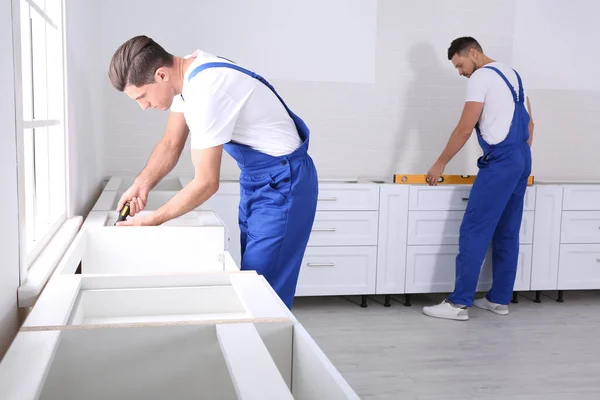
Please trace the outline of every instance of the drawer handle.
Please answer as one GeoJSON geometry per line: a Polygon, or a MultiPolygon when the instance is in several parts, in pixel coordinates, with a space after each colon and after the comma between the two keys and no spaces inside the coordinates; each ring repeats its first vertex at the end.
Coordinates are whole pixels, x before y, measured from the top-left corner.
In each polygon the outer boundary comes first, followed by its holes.
{"type": "Polygon", "coordinates": [[[337,198],[335,197],[321,197],[323,198],[318,198],[318,201],[337,201],[337,198]]]}
{"type": "Polygon", "coordinates": [[[336,228],[315,228],[311,230],[315,232],[332,232],[336,231],[336,228]]]}
{"type": "Polygon", "coordinates": [[[462,197],[463,202],[464,201],[468,201],[470,199],[467,197],[462,197]]]}
{"type": "Polygon", "coordinates": [[[310,267],[333,267],[336,265],[333,263],[307,263],[307,266],[310,267]]]}

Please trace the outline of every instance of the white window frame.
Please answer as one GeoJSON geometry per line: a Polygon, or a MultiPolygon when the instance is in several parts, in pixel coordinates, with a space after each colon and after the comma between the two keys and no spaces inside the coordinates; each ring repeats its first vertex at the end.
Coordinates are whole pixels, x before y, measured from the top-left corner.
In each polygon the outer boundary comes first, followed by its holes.
{"type": "MultiPolygon", "coordinates": [[[[14,65],[17,147],[19,193],[20,257],[20,280],[22,285],[27,279],[27,272],[67,219],[70,213],[68,145],[67,124],[66,61],[65,30],[64,26],[65,16],[65,9],[64,0],[12,0],[13,35],[14,45],[14,65]],[[45,22],[44,44],[47,50],[49,40],[47,32],[48,27],[57,29],[56,35],[60,39],[62,84],[55,86],[62,91],[62,104],[54,119],[42,118],[31,118],[25,121],[23,100],[24,94],[22,40],[21,21],[21,8],[22,2],[27,3],[45,22]],[[62,157],[61,166],[63,175],[61,180],[60,203],[59,201],[60,212],[50,217],[43,225],[32,223],[31,206],[31,186],[26,193],[26,149],[24,137],[26,130],[40,128],[50,129],[57,126],[61,127],[58,132],[52,132],[46,131],[46,135],[60,135],[62,157]],[[55,2],[56,7],[55,12],[58,21],[52,21],[45,9],[46,2],[55,2]],[[31,234],[31,228],[42,232],[32,243],[31,234]]],[[[51,195],[50,178],[48,177],[47,202],[50,209],[51,195]]],[[[49,85],[47,72],[43,90],[46,95],[49,85]]],[[[48,164],[50,162],[50,139],[47,139],[48,164]]],[[[46,113],[49,103],[56,100],[46,97],[46,113]]],[[[46,50],[45,58],[46,62],[51,56],[46,50]]],[[[32,93],[32,97],[34,104],[36,96],[32,93]]],[[[30,43],[33,43],[33,38],[29,35],[30,43]]],[[[32,136],[37,134],[33,131],[32,136]]]]}

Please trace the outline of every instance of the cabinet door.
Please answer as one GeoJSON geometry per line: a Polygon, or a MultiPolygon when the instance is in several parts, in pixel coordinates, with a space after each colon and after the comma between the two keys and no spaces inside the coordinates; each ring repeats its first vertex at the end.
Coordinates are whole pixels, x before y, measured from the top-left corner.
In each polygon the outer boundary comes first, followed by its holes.
{"type": "MultiPolygon", "coordinates": [[[[409,206],[411,211],[465,211],[468,202],[471,189],[471,185],[442,185],[433,187],[422,185],[414,185],[410,187],[410,197],[409,206]]],[[[528,187],[524,199],[524,211],[530,211],[534,209],[536,192],[536,187],[528,187]]]]}
{"type": "Polygon", "coordinates": [[[600,210],[600,185],[564,185],[564,194],[563,209],[571,211],[583,211],[600,210]]]}
{"type": "Polygon", "coordinates": [[[378,209],[379,197],[379,187],[375,184],[336,183],[319,183],[319,193],[317,205],[317,210],[342,211],[366,211],[370,210],[375,211],[378,209]]]}
{"type": "MultiPolygon", "coordinates": [[[[407,250],[406,277],[406,293],[426,293],[453,292],[455,280],[456,257],[458,253],[458,246],[450,245],[440,245],[438,246],[409,246],[407,250]]],[[[529,290],[531,266],[531,245],[521,245],[519,251],[518,267],[514,290],[529,290]]],[[[483,263],[478,284],[477,291],[486,291],[491,287],[492,279],[492,273],[491,250],[489,250],[483,263]]]]}
{"type": "Polygon", "coordinates": [[[562,224],[561,243],[581,244],[588,243],[592,244],[596,243],[600,243],[600,211],[564,211],[562,215],[562,224]]]}
{"type": "Polygon", "coordinates": [[[408,211],[409,185],[389,184],[383,184],[380,193],[379,232],[377,266],[377,294],[395,294],[404,293],[405,282],[408,211]]]}
{"type": "Polygon", "coordinates": [[[337,295],[363,295],[375,293],[376,270],[376,259],[377,251],[376,246],[355,246],[351,247],[308,247],[303,258],[296,294],[298,296],[337,295]]]}
{"type": "Polygon", "coordinates": [[[308,246],[357,246],[366,245],[377,246],[378,215],[377,211],[317,211],[308,244],[308,246]]]}
{"type": "Polygon", "coordinates": [[[560,246],[560,252],[558,276],[558,290],[581,289],[600,289],[600,244],[565,244],[560,246]]]}
{"type": "Polygon", "coordinates": [[[560,244],[561,228],[561,221],[563,190],[562,186],[549,186],[543,185],[537,187],[535,211],[535,221],[533,237],[532,257],[531,290],[557,290],[557,285],[558,265],[560,244]]]}
{"type": "MultiPolygon", "coordinates": [[[[408,218],[408,245],[426,245],[459,244],[460,227],[462,223],[464,212],[460,211],[410,211],[408,218]]],[[[534,211],[524,211],[520,231],[520,244],[531,244],[533,240],[534,216],[534,211]]]]}

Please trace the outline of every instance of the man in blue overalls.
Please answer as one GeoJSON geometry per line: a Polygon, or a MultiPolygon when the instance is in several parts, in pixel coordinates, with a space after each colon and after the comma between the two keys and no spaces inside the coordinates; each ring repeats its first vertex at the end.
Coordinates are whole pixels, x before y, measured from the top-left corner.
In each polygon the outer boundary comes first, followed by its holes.
{"type": "Polygon", "coordinates": [[[459,74],[468,78],[467,97],[461,118],[442,154],[427,174],[429,185],[436,185],[447,164],[464,145],[475,127],[483,154],[478,160],[479,171],[472,188],[460,230],[459,253],[456,259],[456,277],[454,290],[446,300],[436,306],[424,307],[423,311],[427,316],[457,320],[468,320],[468,307],[474,305],[501,315],[508,315],[508,304],[512,294],[517,270],[519,247],[519,237],[525,192],[531,171],[531,155],[530,148],[533,136],[533,123],[528,99],[519,74],[502,63],[496,62],[485,55],[479,43],[471,37],[462,37],[453,41],[448,50],[448,58],[458,70],[459,74]],[[474,301],[480,270],[490,243],[492,244],[493,285],[486,296],[474,301]],[[527,97],[527,110],[524,104],[527,97]]]}
{"type": "Polygon", "coordinates": [[[176,165],[190,131],[192,160],[195,168],[194,179],[158,210],[145,215],[138,215],[118,225],[158,225],[191,211],[211,197],[218,189],[223,148],[233,157],[241,170],[239,216],[241,251],[241,270],[254,270],[263,275],[287,306],[291,309],[301,264],[315,216],[318,190],[317,171],[308,152],[309,130],[306,124],[290,110],[272,86],[260,76],[241,67],[230,61],[199,50],[184,58],[173,56],[147,36],[137,36],[120,45],[110,63],[109,77],[113,86],[138,102],[142,108],[171,109],[164,136],[152,152],[146,166],[120,200],[118,210],[129,200],[132,216],[144,209],[148,194],[176,165]]]}

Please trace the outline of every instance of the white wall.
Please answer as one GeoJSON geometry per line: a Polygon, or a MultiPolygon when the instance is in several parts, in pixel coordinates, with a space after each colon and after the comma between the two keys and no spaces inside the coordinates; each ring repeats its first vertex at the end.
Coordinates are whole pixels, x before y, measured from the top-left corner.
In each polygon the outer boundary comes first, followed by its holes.
{"type": "Polygon", "coordinates": [[[11,0],[1,0],[0,5],[0,52],[3,56],[0,60],[0,113],[0,186],[4,192],[0,199],[0,346],[0,360],[12,341],[18,329],[19,321],[17,303],[17,289],[19,285],[19,239],[17,165],[14,88],[13,45],[11,0]]]}
{"type": "Polygon", "coordinates": [[[101,21],[101,2],[81,0],[66,0],[65,16],[67,69],[67,90],[68,130],[70,174],[70,206],[72,214],[85,216],[89,212],[101,189],[104,133],[103,104],[103,80],[106,75],[100,65],[101,21]]]}
{"type": "MultiPolygon", "coordinates": [[[[592,71],[595,43],[589,42],[600,35],[600,28],[593,20],[597,6],[583,0],[575,8],[556,0],[543,3],[537,0],[517,5],[515,0],[462,1],[333,0],[324,5],[316,0],[283,4],[272,0],[251,0],[242,6],[233,0],[213,1],[172,0],[172,10],[161,7],[159,13],[151,2],[139,0],[124,2],[109,0],[102,4],[101,68],[106,72],[111,55],[119,44],[136,34],[148,34],[175,54],[184,55],[198,47],[233,59],[256,70],[272,82],[293,110],[306,120],[312,130],[311,153],[315,159],[321,178],[364,177],[390,179],[394,173],[425,173],[444,147],[460,115],[465,95],[466,78],[460,78],[446,57],[447,48],[454,38],[465,35],[475,36],[492,58],[511,64],[521,71],[528,88],[536,123],[533,173],[538,180],[600,179],[595,150],[600,144],[600,123],[596,116],[600,100],[600,85],[590,85],[589,79],[599,79],[592,71]],[[558,19],[561,32],[571,32],[566,43],[546,34],[557,27],[558,19]],[[585,39],[582,50],[572,54],[572,50],[580,33],[585,39]],[[570,22],[562,18],[567,8],[578,17],[570,22]],[[540,75],[552,78],[540,81],[540,75]]],[[[143,167],[150,152],[163,133],[166,113],[151,111],[142,112],[135,103],[111,88],[105,78],[105,158],[104,175],[135,174],[143,167]]],[[[447,168],[446,173],[477,173],[475,158],[480,154],[475,137],[447,168]]],[[[189,153],[185,152],[175,174],[190,174],[192,169],[189,153]]],[[[227,156],[222,172],[227,176],[237,175],[236,165],[227,156]]]]}

